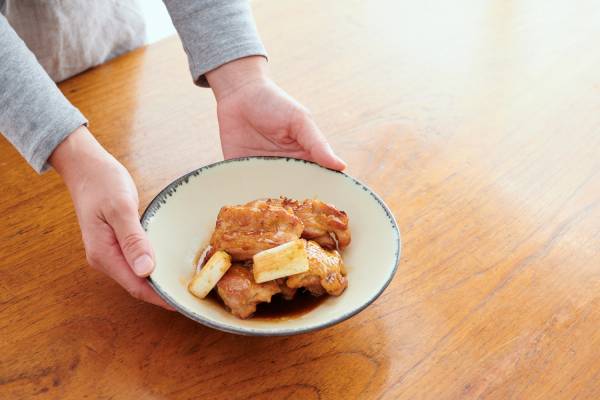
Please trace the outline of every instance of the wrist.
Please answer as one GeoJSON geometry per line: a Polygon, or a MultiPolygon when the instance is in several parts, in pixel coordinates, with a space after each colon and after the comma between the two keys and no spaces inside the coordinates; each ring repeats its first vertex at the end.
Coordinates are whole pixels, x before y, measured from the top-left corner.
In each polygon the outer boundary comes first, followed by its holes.
{"type": "Polygon", "coordinates": [[[68,135],[66,139],[57,146],[51,155],[48,161],[57,172],[63,179],[67,187],[71,188],[74,183],[80,180],[81,176],[86,173],[87,166],[101,162],[112,156],[100,145],[89,131],[86,126],[82,126],[68,135]]]}
{"type": "Polygon", "coordinates": [[[217,101],[236,91],[247,84],[255,82],[268,81],[268,69],[266,59],[261,56],[251,56],[232,61],[206,73],[206,77],[214,94],[217,101]]]}

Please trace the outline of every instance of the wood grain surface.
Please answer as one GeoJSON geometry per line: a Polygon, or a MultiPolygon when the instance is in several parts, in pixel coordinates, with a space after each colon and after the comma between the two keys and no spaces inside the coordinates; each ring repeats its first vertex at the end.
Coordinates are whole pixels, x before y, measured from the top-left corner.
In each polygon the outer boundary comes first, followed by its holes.
{"type": "MultiPolygon", "coordinates": [[[[390,205],[403,232],[403,253],[398,274],[384,294],[360,315],[330,329],[285,339],[241,337],[211,330],[183,317],[134,300],[112,281],[87,267],[76,218],[67,192],[54,172],[38,177],[4,139],[0,141],[0,314],[0,399],[477,399],[600,399],[600,5],[593,1],[440,1],[256,0],[253,5],[257,22],[270,55],[273,76],[286,90],[310,108],[335,148],[349,163],[348,172],[372,186],[390,205]]],[[[139,188],[143,207],[168,182],[188,171],[221,158],[212,93],[191,85],[186,59],[178,39],[172,38],[116,59],[59,85],[66,95],[86,115],[98,140],[129,168],[139,188]]]]}

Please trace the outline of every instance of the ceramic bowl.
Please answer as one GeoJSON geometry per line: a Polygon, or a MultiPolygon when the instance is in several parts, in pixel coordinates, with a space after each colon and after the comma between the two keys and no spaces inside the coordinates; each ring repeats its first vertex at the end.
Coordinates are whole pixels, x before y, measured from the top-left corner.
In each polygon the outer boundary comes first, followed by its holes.
{"type": "Polygon", "coordinates": [[[324,168],[310,162],[290,158],[268,157],[250,157],[219,162],[198,169],[172,182],[153,199],[142,216],[142,224],[155,251],[156,267],[148,281],[162,298],[184,315],[206,326],[236,334],[265,336],[290,335],[317,330],[342,322],[363,310],[381,294],[391,281],[396,271],[401,249],[400,234],[393,215],[380,197],[363,184],[346,174],[324,168]],[[348,213],[353,242],[341,253],[346,266],[349,286],[340,297],[330,296],[312,310],[299,316],[270,319],[259,318],[242,320],[234,316],[216,302],[197,299],[187,291],[187,285],[194,272],[194,260],[199,249],[207,245],[214,228],[217,215],[222,206],[240,204],[259,198],[277,198],[282,195],[295,199],[318,198],[348,213]]]}

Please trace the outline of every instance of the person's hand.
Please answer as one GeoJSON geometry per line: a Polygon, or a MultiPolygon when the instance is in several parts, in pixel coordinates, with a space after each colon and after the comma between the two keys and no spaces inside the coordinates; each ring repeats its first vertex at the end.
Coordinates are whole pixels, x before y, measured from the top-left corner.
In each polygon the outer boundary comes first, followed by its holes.
{"type": "Polygon", "coordinates": [[[285,156],[310,160],[332,169],[342,170],[347,166],[334,152],[308,111],[267,77],[265,58],[259,57],[248,57],[231,62],[207,73],[207,78],[217,100],[217,112],[223,153],[225,158],[231,158],[256,155],[285,156]]]}
{"type": "Polygon", "coordinates": [[[112,278],[134,297],[172,310],[155,292],[144,278],[150,274],[154,267],[154,256],[149,242],[139,222],[138,207],[138,194],[133,181],[127,170],[99,144],[84,126],[71,133],[52,153],[49,162],[62,177],[71,194],[80,226],[88,262],[92,267],[103,272],[112,278]]]}

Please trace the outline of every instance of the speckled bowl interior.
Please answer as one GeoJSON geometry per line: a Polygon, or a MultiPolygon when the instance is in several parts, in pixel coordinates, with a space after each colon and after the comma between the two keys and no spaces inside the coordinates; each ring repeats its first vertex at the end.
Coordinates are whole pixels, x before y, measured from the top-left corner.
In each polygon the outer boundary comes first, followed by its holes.
{"type": "Polygon", "coordinates": [[[291,335],[327,327],[340,322],[362,311],[381,294],[394,276],[400,254],[400,235],[393,216],[382,200],[367,187],[346,174],[329,170],[309,162],[287,158],[251,157],[220,162],[199,169],[171,183],[151,202],[142,217],[142,225],[147,232],[156,254],[156,269],[148,279],[160,296],[189,318],[213,328],[233,333],[249,335],[291,335]],[[194,259],[198,250],[208,244],[220,208],[225,205],[241,204],[258,198],[277,197],[282,195],[295,199],[316,198],[331,203],[348,214],[352,233],[352,243],[342,254],[347,269],[349,286],[341,296],[328,298],[317,307],[305,314],[296,317],[277,319],[238,319],[215,302],[197,299],[188,292],[186,287],[194,271],[194,259]]]}

